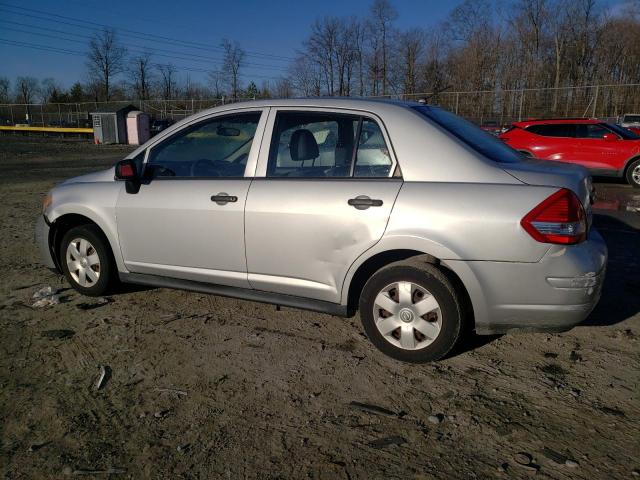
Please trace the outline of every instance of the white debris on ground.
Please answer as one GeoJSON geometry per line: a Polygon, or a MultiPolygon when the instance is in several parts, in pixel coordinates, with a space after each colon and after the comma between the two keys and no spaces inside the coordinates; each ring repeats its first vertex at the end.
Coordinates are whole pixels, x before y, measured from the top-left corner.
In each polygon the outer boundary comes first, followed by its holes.
{"type": "Polygon", "coordinates": [[[51,286],[47,286],[40,289],[34,293],[32,297],[34,301],[32,305],[33,308],[43,308],[58,305],[60,302],[60,296],[57,292],[59,291],[51,286]]]}

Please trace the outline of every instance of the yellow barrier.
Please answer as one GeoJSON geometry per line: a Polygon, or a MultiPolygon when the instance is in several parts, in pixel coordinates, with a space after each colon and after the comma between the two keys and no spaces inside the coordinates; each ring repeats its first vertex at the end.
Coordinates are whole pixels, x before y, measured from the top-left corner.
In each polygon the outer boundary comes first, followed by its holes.
{"type": "Polygon", "coordinates": [[[92,134],[94,129],[90,128],[84,128],[62,127],[41,127],[19,126],[0,126],[0,131],[13,131],[36,132],[61,133],[81,133],[92,134]]]}

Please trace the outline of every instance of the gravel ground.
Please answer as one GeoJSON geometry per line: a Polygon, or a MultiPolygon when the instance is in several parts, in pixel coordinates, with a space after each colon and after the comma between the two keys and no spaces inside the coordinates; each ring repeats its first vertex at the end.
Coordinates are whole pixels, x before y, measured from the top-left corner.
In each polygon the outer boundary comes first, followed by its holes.
{"type": "Polygon", "coordinates": [[[640,355],[640,284],[638,273],[640,257],[640,193],[616,182],[596,185],[603,200],[594,221],[608,243],[611,258],[601,303],[585,323],[564,334],[526,334],[471,338],[446,360],[428,365],[405,365],[382,356],[365,339],[358,318],[344,319],[290,309],[180,291],[135,288],[101,300],[77,295],[62,279],[40,266],[33,238],[33,225],[43,193],[60,180],[109,166],[129,151],[124,147],[95,146],[81,141],[0,136],[0,217],[3,231],[0,240],[0,473],[6,478],[55,478],[85,474],[103,478],[483,478],[631,478],[640,474],[640,355]],[[34,308],[33,294],[47,285],[59,290],[61,304],[34,308]],[[100,390],[94,386],[104,373],[100,390]]]}

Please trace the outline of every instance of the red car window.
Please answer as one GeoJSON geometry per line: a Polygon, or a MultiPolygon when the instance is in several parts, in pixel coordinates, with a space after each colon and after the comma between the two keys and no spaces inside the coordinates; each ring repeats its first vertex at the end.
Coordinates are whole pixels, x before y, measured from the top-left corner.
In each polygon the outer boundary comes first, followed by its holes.
{"type": "Polygon", "coordinates": [[[600,125],[596,124],[580,124],[576,125],[577,129],[577,137],[579,138],[598,139],[602,139],[603,136],[608,133],[611,133],[611,131],[604,127],[600,125]]]}
{"type": "Polygon", "coordinates": [[[528,126],[526,130],[535,134],[543,136],[554,137],[575,137],[575,125],[567,124],[540,124],[528,126]]]}

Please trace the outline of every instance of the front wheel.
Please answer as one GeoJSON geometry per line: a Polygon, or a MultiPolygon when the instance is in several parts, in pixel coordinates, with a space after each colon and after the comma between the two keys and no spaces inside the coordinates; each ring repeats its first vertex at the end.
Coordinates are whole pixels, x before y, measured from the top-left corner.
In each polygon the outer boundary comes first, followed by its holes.
{"type": "Polygon", "coordinates": [[[93,225],[84,225],[70,229],[63,237],[60,246],[59,256],[64,275],[75,290],[87,296],[103,296],[115,282],[116,271],[108,242],[101,230],[93,225]]]}
{"type": "Polygon", "coordinates": [[[640,188],[640,157],[632,162],[629,166],[627,170],[626,178],[628,183],[632,186],[636,188],[640,188]]]}
{"type": "Polygon", "coordinates": [[[362,292],[359,306],[361,319],[367,336],[377,348],[390,357],[406,362],[421,363],[442,359],[455,346],[461,333],[463,320],[461,299],[449,279],[435,266],[417,261],[407,260],[389,265],[376,272],[367,282],[362,292]]]}

